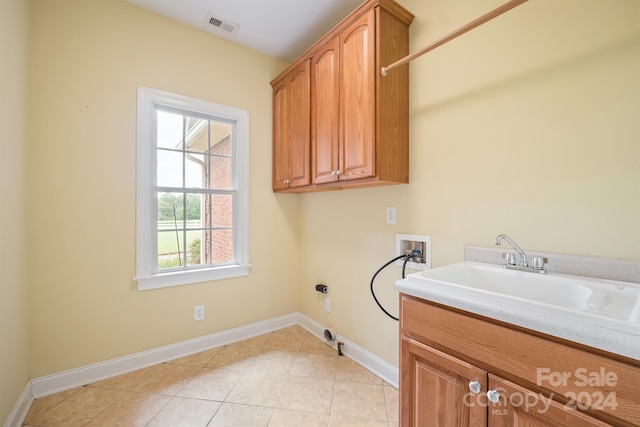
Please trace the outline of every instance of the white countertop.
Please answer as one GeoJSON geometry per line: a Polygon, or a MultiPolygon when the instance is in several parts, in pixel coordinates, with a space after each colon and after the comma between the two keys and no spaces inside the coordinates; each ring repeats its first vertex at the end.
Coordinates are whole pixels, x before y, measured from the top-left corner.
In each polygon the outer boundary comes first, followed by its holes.
{"type": "Polygon", "coordinates": [[[518,326],[606,351],[635,359],[640,361],[640,335],[615,330],[597,326],[515,305],[508,304],[446,290],[430,288],[427,284],[410,280],[406,278],[396,282],[395,287],[396,291],[419,298],[518,326]]]}

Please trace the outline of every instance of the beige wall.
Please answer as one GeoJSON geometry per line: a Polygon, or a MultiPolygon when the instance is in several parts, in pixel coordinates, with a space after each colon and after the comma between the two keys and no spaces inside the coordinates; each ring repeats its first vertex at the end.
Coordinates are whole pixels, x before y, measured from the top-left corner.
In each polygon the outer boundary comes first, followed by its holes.
{"type": "MultiPolygon", "coordinates": [[[[432,235],[434,267],[462,260],[464,244],[490,245],[497,234],[507,232],[524,248],[626,259],[640,262],[640,42],[640,4],[635,0],[576,0],[529,2],[503,17],[411,63],[411,181],[409,185],[306,195],[272,194],[271,189],[271,80],[287,65],[116,0],[33,0],[27,117],[24,113],[28,3],[14,0],[1,3],[1,58],[10,58],[0,77],[2,140],[0,162],[2,183],[0,323],[1,356],[0,419],[6,416],[27,379],[77,367],[297,311],[301,311],[386,360],[397,364],[397,324],[380,313],[369,293],[369,278],[394,252],[396,232],[432,235]],[[135,290],[135,108],[137,84],[250,110],[251,118],[251,275],[245,278],[144,292],[135,290]],[[312,287],[319,280],[328,284],[333,312],[324,314],[322,298],[312,287]],[[397,206],[398,225],[385,225],[385,206],[397,206]],[[206,304],[207,320],[193,323],[193,305],[206,304]],[[29,120],[28,147],[24,148],[26,116],[29,120]],[[27,262],[30,297],[22,267],[27,262]]],[[[417,17],[411,28],[411,52],[502,3],[440,0],[400,0],[417,17]]],[[[391,286],[401,272],[394,266],[380,276],[376,285],[382,301],[395,313],[398,298],[391,286]]]]}
{"type": "Polygon", "coordinates": [[[4,422],[28,380],[28,323],[27,310],[28,292],[25,265],[25,199],[24,195],[25,185],[26,110],[28,29],[29,12],[28,2],[21,0],[2,0],[0,4],[0,56],[2,63],[0,69],[0,292],[0,422],[4,422]]]}
{"type": "MultiPolygon", "coordinates": [[[[531,2],[410,63],[410,185],[302,196],[301,243],[303,250],[302,311],[323,324],[334,326],[340,334],[393,363],[397,363],[397,324],[379,311],[369,293],[369,281],[376,269],[395,254],[395,233],[429,234],[433,240],[433,267],[462,261],[464,244],[491,246],[496,235],[507,232],[522,248],[640,261],[640,12],[640,2],[633,0],[567,0],[531,2]],[[311,288],[318,280],[328,283],[333,312],[324,314],[322,300],[311,288]],[[397,206],[397,225],[385,225],[385,206],[397,206]]],[[[465,0],[400,0],[416,17],[410,31],[410,48],[413,52],[503,3],[499,0],[478,2],[465,0]]],[[[391,288],[400,274],[399,267],[391,267],[375,281],[381,299],[392,313],[397,313],[397,295],[391,288]]]]}
{"type": "Polygon", "coordinates": [[[271,80],[286,64],[137,8],[119,0],[35,0],[31,60],[30,116],[34,123],[29,145],[29,270],[33,295],[30,301],[32,327],[30,361],[32,378],[184,340],[294,312],[299,308],[296,297],[298,198],[275,198],[270,189],[271,160],[271,80]],[[135,210],[136,86],[140,85],[248,110],[250,114],[251,207],[255,210],[250,219],[250,247],[251,275],[245,278],[142,292],[138,292],[132,279],[135,274],[135,210]],[[193,309],[196,304],[205,304],[206,320],[193,322],[193,309]]]}

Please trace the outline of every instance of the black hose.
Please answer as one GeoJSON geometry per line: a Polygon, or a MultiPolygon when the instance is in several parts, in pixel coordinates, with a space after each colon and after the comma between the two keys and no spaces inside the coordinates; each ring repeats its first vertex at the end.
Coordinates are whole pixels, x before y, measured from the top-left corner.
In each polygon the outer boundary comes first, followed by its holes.
{"type": "Polygon", "coordinates": [[[370,283],[370,287],[371,293],[375,301],[379,307],[386,315],[395,320],[398,321],[399,319],[388,312],[381,304],[378,300],[375,294],[373,285],[376,277],[382,270],[391,264],[400,259],[405,258],[402,268],[402,278],[405,279],[405,270],[407,262],[416,256],[413,254],[406,254],[395,257],[386,263],[375,272],[372,278],[370,283]]]}

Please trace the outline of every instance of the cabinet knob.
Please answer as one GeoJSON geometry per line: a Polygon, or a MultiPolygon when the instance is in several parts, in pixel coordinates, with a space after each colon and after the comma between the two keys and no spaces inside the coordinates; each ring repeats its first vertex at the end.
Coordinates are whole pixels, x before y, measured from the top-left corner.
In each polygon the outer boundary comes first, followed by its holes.
{"type": "Polygon", "coordinates": [[[333,176],[336,176],[337,175],[337,171],[335,170],[331,172],[332,177],[333,176]]]}
{"type": "Polygon", "coordinates": [[[500,395],[498,391],[494,390],[489,390],[486,395],[487,395],[488,400],[493,403],[498,403],[500,398],[500,395]]]}
{"type": "Polygon", "coordinates": [[[342,171],[341,170],[337,170],[336,173],[336,175],[340,176],[342,173],[342,171]]]}
{"type": "Polygon", "coordinates": [[[288,185],[289,184],[292,182],[288,179],[285,179],[283,182],[283,183],[288,185]]]}
{"type": "Polygon", "coordinates": [[[473,382],[469,382],[469,389],[472,393],[477,394],[481,391],[481,384],[476,381],[471,381],[473,382]]]}

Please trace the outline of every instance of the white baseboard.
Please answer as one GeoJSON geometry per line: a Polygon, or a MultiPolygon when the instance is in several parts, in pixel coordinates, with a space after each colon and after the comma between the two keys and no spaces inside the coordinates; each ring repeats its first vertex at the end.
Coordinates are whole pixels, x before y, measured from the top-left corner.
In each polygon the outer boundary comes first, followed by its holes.
{"type": "MultiPolygon", "coordinates": [[[[335,341],[330,345],[337,349],[337,342],[343,342],[342,350],[343,354],[362,366],[392,386],[398,388],[399,371],[398,368],[338,334],[335,341]]],[[[312,319],[300,313],[298,323],[318,338],[324,341],[324,331],[326,328],[312,319]]]]}
{"type": "Polygon", "coordinates": [[[27,383],[8,417],[4,423],[4,427],[17,427],[21,426],[24,421],[34,399],[32,391],[31,381],[27,383]]]}
{"type": "MultiPolygon", "coordinates": [[[[174,359],[253,337],[290,326],[298,324],[323,341],[325,327],[300,312],[291,314],[181,342],[145,351],[66,371],[33,379],[27,385],[6,422],[4,427],[20,426],[34,398],[42,397],[137,370],[174,359]]],[[[342,353],[396,388],[398,387],[398,368],[343,337],[338,335],[332,347],[337,348],[337,342],[343,342],[342,353]]]]}
{"type": "Polygon", "coordinates": [[[248,325],[215,333],[205,336],[145,351],[42,377],[31,380],[33,396],[38,398],[130,372],[164,362],[249,338],[289,326],[297,324],[299,316],[298,312],[287,315],[248,325]]]}

